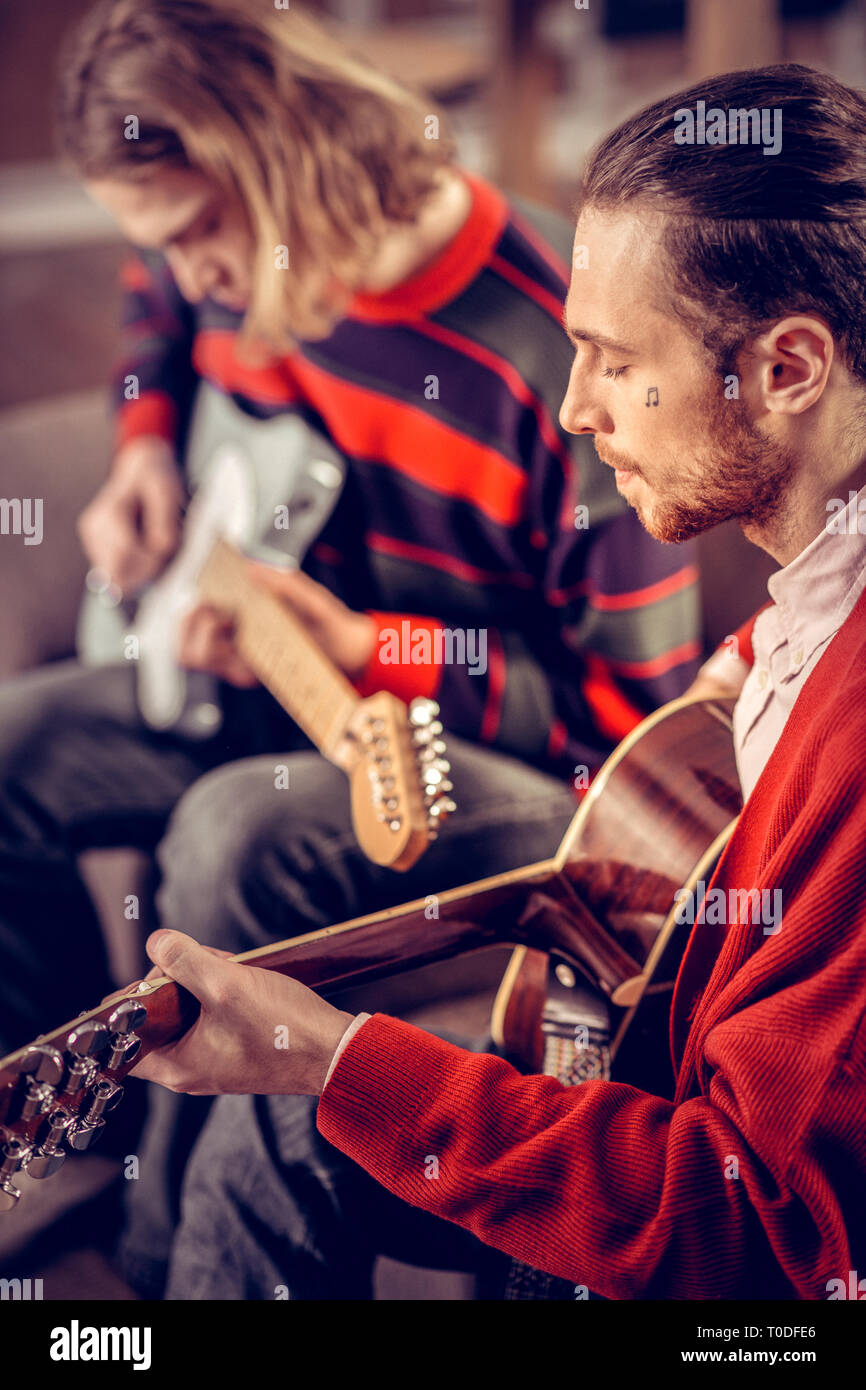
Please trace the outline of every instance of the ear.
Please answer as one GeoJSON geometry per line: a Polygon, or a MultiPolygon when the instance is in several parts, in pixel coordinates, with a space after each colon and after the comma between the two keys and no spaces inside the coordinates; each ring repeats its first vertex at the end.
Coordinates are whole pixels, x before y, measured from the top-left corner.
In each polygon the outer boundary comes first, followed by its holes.
{"type": "Polygon", "coordinates": [[[768,411],[781,414],[801,414],[819,400],[826,386],[835,351],[833,336],[826,324],[819,318],[807,315],[792,315],[783,319],[753,341],[751,349],[751,365],[764,408],[768,411]]]}

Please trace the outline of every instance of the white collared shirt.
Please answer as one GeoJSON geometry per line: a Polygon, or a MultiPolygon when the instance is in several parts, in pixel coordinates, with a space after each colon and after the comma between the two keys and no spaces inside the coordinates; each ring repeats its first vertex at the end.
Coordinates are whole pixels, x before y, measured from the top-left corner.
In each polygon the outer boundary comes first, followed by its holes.
{"type": "Polygon", "coordinates": [[[858,493],[849,495],[847,505],[833,508],[822,531],[793,561],[770,577],[767,588],[774,603],[757,615],[752,634],[754,663],[747,675],[734,711],[733,724],[737,763],[744,799],[752,792],[778,740],[802,688],[830,642],[850,614],[866,585],[866,486],[858,493]]]}

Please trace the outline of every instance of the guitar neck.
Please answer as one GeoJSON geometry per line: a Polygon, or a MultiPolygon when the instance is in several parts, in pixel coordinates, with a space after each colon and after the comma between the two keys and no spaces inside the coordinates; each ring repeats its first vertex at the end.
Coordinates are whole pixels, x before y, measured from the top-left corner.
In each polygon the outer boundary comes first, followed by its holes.
{"type": "Polygon", "coordinates": [[[215,544],[198,578],[201,595],[232,614],[236,625],[235,638],[239,653],[261,681],[326,757],[341,763],[345,731],[360,701],[352,685],[321,651],[301,623],[277,597],[254,581],[243,555],[222,539],[215,544]]]}
{"type": "MultiPolygon", "coordinates": [[[[536,920],[522,924],[521,917],[534,889],[550,883],[557,874],[553,861],[542,861],[455,889],[291,939],[234,956],[238,962],[279,971],[323,992],[419,967],[502,942],[519,942],[539,934],[536,920]]],[[[555,937],[558,929],[551,924],[555,937]]]]}

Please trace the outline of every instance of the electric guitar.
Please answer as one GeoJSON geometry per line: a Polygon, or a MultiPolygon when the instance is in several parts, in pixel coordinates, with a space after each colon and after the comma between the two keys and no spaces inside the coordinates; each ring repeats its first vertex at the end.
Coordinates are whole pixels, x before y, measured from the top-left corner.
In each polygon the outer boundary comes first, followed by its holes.
{"type": "MultiPolygon", "coordinates": [[[[682,925],[678,891],[709,879],[742,805],[731,734],[732,702],[684,697],[649,716],[612,754],[593,781],[554,857],[439,894],[438,918],[428,919],[426,898],[241,954],[234,960],[288,974],[323,993],[502,943],[549,955],[561,991],[585,979],[605,997],[616,1020],[610,1049],[620,1076],[637,1084],[646,1049],[641,1032],[643,1012],[666,1013],[689,927],[682,925]]],[[[197,1016],[197,1000],[166,977],[141,982],[0,1061],[0,1209],[12,1209],[19,1194],[13,1180],[19,1170],[41,1179],[58,1170],[68,1152],[88,1149],[104,1130],[107,1113],[121,1100],[123,1079],[139,1057],[180,1037],[197,1016]]],[[[514,1062],[538,1071],[547,972],[534,989],[513,990],[506,975],[494,1013],[494,1035],[514,1062]]]]}
{"type": "Polygon", "coordinates": [[[410,868],[437,835],[439,826],[455,809],[438,708],[430,700],[418,699],[409,707],[385,691],[362,700],[340,670],[324,655],[289,608],[251,580],[243,554],[286,568],[297,567],[333,509],[345,478],[345,461],[329,440],[291,413],[263,421],[244,414],[226,397],[205,382],[198,387],[185,454],[185,472],[194,491],[185,517],[182,543],[171,563],[134,608],[124,608],[106,586],[88,594],[79,623],[79,651],[86,662],[116,661],[132,652],[136,662],[138,704],[145,721],[155,730],[175,729],[191,739],[213,736],[222,721],[215,678],[181,669],[176,658],[180,620],[203,597],[233,615],[238,649],[258,677],[322,753],[348,774],[352,817],[358,843],[371,861],[400,871],[410,868]]]}

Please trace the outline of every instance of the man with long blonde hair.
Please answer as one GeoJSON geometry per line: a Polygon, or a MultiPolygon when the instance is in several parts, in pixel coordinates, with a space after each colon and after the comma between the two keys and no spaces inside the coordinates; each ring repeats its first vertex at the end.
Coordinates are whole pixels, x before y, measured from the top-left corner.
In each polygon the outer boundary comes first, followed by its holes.
{"type": "MultiPolygon", "coordinates": [[[[574,807],[574,787],[645,712],[686,688],[698,657],[696,576],[690,552],[657,544],[636,522],[586,437],[570,438],[556,419],[571,360],[561,321],[572,235],[564,219],[512,201],[461,167],[430,103],[361,63],[335,36],[300,13],[246,0],[123,0],[98,4],[73,39],[62,72],[58,120],[65,154],[138,250],[126,269],[125,349],[118,376],[118,447],[109,478],[83,515],[79,529],[90,561],[126,596],[157,577],[182,536],[184,434],[197,385],[208,381],[252,418],[295,414],[329,440],[348,462],[345,491],[300,571],[273,582],[328,656],[361,690],[436,696],[448,735],[458,813],[436,846],[405,876],[366,863],[352,837],[341,774],[311,750],[239,656],[226,615],[202,603],[186,618],[180,660],[221,678],[221,725],[209,738],[146,731],[136,713],[130,662],[95,671],[73,664],[28,676],[3,689],[2,944],[0,1015],[6,1045],[20,1043],[98,992],[103,960],[94,913],[74,860],[89,845],[160,846],[159,920],[214,946],[240,951],[545,856],[555,847],[574,807]],[[487,668],[386,661],[381,637],[407,621],[432,635],[446,626],[485,631],[487,668]],[[274,754],[288,762],[291,795],[274,796],[274,754]],[[56,964],[48,979],[38,964],[48,953],[56,964]]],[[[127,1271],[141,1291],[158,1292],[175,1217],[171,1194],[159,1189],[170,1161],[180,1170],[191,1139],[155,1117],[132,1196],[139,1212],[127,1243],[127,1271]]]]}

